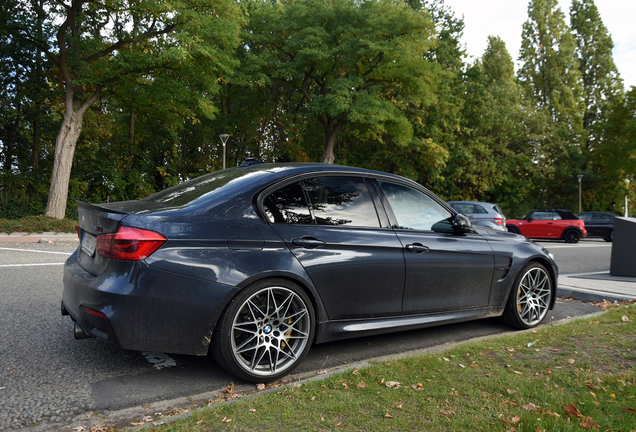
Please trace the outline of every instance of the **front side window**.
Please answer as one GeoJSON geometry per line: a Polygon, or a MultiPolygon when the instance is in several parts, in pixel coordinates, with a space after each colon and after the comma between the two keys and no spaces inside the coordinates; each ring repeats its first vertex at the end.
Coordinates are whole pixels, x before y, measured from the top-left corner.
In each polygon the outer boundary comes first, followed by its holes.
{"type": "Polygon", "coordinates": [[[309,199],[315,223],[319,225],[334,225],[339,226],[343,225],[361,227],[380,227],[379,221],[374,204],[364,179],[359,177],[336,176],[332,177],[318,177],[302,180],[309,199]]]}
{"type": "Polygon", "coordinates": [[[420,191],[407,186],[395,183],[383,181],[379,181],[380,186],[390,205],[397,220],[397,226],[394,228],[405,229],[445,232],[452,231],[451,221],[452,214],[429,196],[420,191]]]}

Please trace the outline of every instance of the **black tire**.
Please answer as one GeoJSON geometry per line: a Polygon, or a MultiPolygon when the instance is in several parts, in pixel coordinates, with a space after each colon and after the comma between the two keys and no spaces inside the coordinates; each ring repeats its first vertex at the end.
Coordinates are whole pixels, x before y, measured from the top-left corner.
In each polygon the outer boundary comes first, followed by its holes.
{"type": "Polygon", "coordinates": [[[552,280],[550,274],[542,264],[535,262],[531,262],[522,268],[516,278],[505,307],[503,318],[508,325],[521,329],[528,329],[537,326],[546,316],[554,295],[554,289],[552,280]]]}
{"type": "Polygon", "coordinates": [[[613,242],[613,229],[608,235],[608,236],[603,239],[607,242],[613,242]]]}
{"type": "Polygon", "coordinates": [[[296,283],[283,279],[267,279],[253,284],[245,288],[230,302],[219,321],[213,335],[213,353],[219,364],[229,372],[249,382],[260,383],[275,381],[288,374],[300,363],[309,350],[313,340],[315,328],[315,320],[313,306],[306,294],[296,283]]]}
{"type": "Polygon", "coordinates": [[[571,230],[566,231],[563,236],[564,240],[568,243],[578,243],[581,237],[581,235],[578,230],[573,229],[569,229],[571,230]]]}
{"type": "Polygon", "coordinates": [[[507,231],[516,234],[520,234],[520,230],[516,227],[511,225],[509,225],[505,228],[507,228],[507,231]]]}

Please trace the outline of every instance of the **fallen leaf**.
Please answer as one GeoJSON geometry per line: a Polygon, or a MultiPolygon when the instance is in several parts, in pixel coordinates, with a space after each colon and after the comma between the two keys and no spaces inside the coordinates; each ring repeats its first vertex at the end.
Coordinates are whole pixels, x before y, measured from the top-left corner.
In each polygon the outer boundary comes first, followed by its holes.
{"type": "Polygon", "coordinates": [[[533,403],[529,403],[522,406],[522,407],[527,410],[531,411],[535,411],[537,407],[533,403]]]}
{"type": "Polygon", "coordinates": [[[622,318],[621,318],[623,322],[628,322],[630,321],[628,317],[626,316],[622,316],[622,318]]]}
{"type": "Polygon", "coordinates": [[[394,417],[389,414],[385,414],[384,418],[385,417],[386,418],[393,419],[394,417]]]}
{"type": "Polygon", "coordinates": [[[575,360],[574,359],[571,359],[567,360],[567,363],[572,364],[576,363],[575,362],[575,360]]]}
{"type": "Polygon", "coordinates": [[[385,384],[385,386],[392,388],[398,387],[398,389],[401,385],[401,383],[396,381],[387,381],[385,384]]]}
{"type": "Polygon", "coordinates": [[[362,382],[358,383],[357,387],[361,389],[363,389],[367,387],[366,383],[362,382]]]}
{"type": "Polygon", "coordinates": [[[506,391],[510,394],[515,394],[516,392],[516,390],[513,390],[509,389],[506,391]]]}
{"type": "Polygon", "coordinates": [[[262,384],[257,384],[256,388],[260,391],[265,390],[265,384],[261,383],[262,384]]]}
{"type": "Polygon", "coordinates": [[[518,416],[516,416],[511,419],[511,422],[515,424],[519,422],[522,419],[518,416]]]}
{"type": "Polygon", "coordinates": [[[594,422],[591,417],[587,417],[589,418],[582,420],[581,425],[583,427],[587,429],[592,428],[598,428],[599,426],[598,422],[594,422]]]}
{"type": "Polygon", "coordinates": [[[258,410],[251,408],[253,409],[249,409],[250,412],[255,412],[258,410]]]}
{"type": "Polygon", "coordinates": [[[319,375],[327,374],[329,372],[326,370],[320,370],[316,373],[319,375]]]}
{"type": "Polygon", "coordinates": [[[622,410],[632,413],[636,413],[636,409],[628,407],[621,407],[622,410]]]}
{"type": "Polygon", "coordinates": [[[341,382],[342,386],[347,389],[349,389],[348,385],[344,382],[342,380],[341,382]]]}
{"type": "Polygon", "coordinates": [[[575,405],[571,403],[572,404],[567,405],[562,408],[571,416],[569,417],[577,417],[581,418],[584,417],[575,405]]]}

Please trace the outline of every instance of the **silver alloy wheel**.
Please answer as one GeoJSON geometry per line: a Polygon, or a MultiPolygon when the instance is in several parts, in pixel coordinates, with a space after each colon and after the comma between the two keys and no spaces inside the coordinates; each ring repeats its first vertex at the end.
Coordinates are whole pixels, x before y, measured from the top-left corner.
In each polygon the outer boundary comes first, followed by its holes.
{"type": "Polygon", "coordinates": [[[242,368],[251,374],[259,376],[268,376],[281,373],[295,364],[303,352],[308,343],[312,322],[307,306],[301,297],[291,290],[280,286],[275,286],[259,290],[247,299],[240,307],[233,320],[231,331],[231,345],[233,357],[242,368]]]}
{"type": "Polygon", "coordinates": [[[552,293],[551,281],[549,276],[543,268],[539,267],[532,267],[525,273],[520,282],[517,290],[516,303],[518,315],[522,322],[531,327],[536,325],[544,318],[548,311],[552,293]]]}

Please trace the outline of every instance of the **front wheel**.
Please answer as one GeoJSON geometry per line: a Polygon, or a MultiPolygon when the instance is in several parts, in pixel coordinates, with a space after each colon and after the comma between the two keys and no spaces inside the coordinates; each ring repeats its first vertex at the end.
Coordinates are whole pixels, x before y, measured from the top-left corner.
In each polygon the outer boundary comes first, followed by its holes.
{"type": "Polygon", "coordinates": [[[504,310],[503,317],[507,324],[520,329],[527,329],[537,326],[545,317],[549,309],[552,300],[553,292],[552,281],[548,272],[542,264],[532,262],[523,268],[516,279],[504,310]]]}
{"type": "Polygon", "coordinates": [[[516,227],[511,225],[509,225],[506,227],[508,232],[516,234],[520,234],[520,230],[516,227]]]}
{"type": "Polygon", "coordinates": [[[253,284],[243,290],[230,304],[224,313],[214,333],[213,351],[217,360],[226,370],[247,381],[260,383],[274,381],[290,373],[300,362],[309,350],[314,336],[314,311],[310,300],[298,285],[283,279],[272,279],[253,284]]]}
{"type": "Polygon", "coordinates": [[[578,231],[574,230],[570,230],[565,233],[564,238],[567,243],[578,243],[581,237],[580,233],[578,231]]]}

